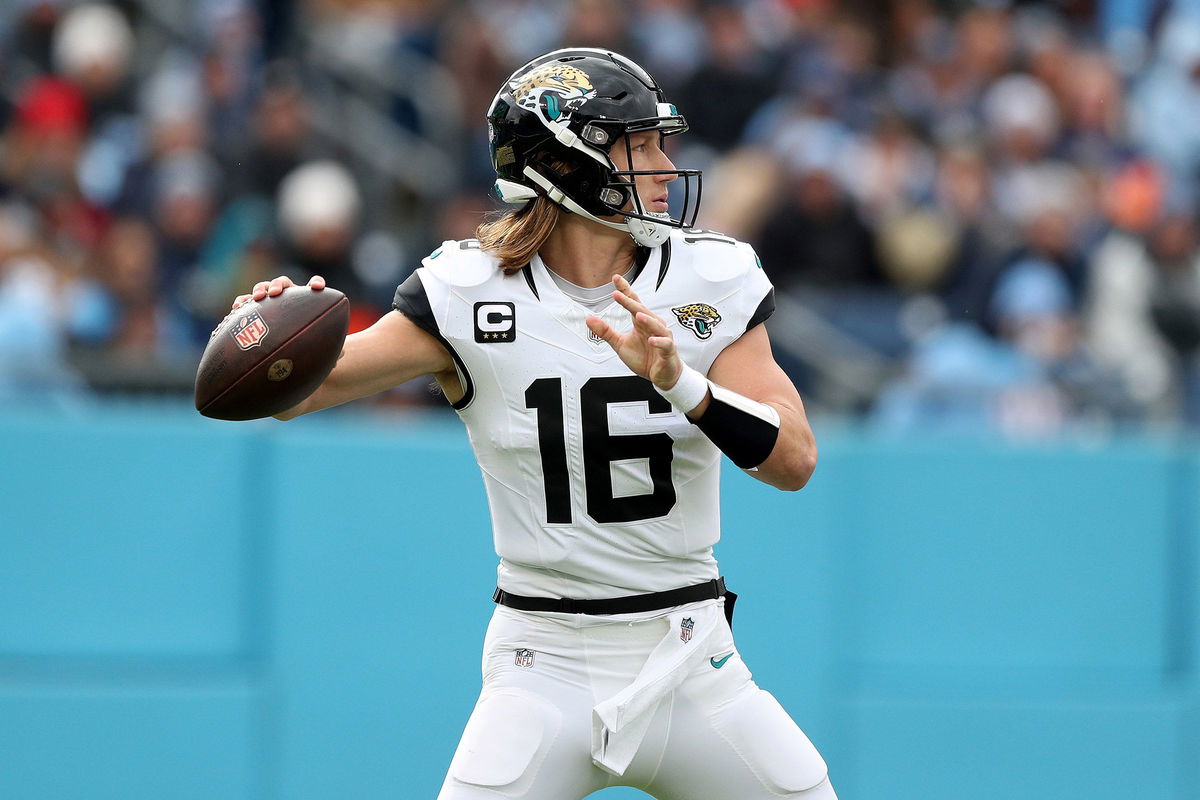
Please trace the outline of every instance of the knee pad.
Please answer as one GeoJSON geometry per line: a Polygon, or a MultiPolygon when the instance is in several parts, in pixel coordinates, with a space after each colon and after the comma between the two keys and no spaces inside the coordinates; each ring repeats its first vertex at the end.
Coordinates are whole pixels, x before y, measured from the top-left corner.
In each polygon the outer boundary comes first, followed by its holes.
{"type": "Polygon", "coordinates": [[[516,784],[530,782],[540,767],[550,746],[557,737],[561,726],[561,711],[547,700],[534,693],[515,688],[503,688],[490,693],[479,701],[468,722],[449,769],[449,776],[460,783],[497,790],[516,784]]]}

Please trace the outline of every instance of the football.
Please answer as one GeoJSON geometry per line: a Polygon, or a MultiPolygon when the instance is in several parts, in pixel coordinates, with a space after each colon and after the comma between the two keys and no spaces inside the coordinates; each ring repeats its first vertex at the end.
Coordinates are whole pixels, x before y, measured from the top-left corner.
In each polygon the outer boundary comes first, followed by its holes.
{"type": "Polygon", "coordinates": [[[236,308],[214,329],[200,361],[195,382],[195,406],[202,415],[221,420],[246,420],[266,417],[292,408],[317,389],[334,367],[346,336],[349,319],[349,301],[342,292],[328,288],[318,291],[304,286],[287,288],[281,294],[258,301],[249,300],[236,308]]]}

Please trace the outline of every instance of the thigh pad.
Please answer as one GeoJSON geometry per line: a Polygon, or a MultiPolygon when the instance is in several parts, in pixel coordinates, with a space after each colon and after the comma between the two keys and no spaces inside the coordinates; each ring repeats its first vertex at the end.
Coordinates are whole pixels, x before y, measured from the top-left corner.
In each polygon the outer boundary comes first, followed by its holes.
{"type": "Polygon", "coordinates": [[[561,711],[547,700],[531,692],[516,688],[506,687],[491,692],[481,699],[472,713],[450,767],[450,776],[460,782],[481,787],[498,788],[513,784],[527,776],[532,780],[561,727],[561,711]]]}
{"type": "Polygon", "coordinates": [[[741,758],[762,783],[774,793],[784,794],[803,791],[821,783],[828,776],[826,763],[808,738],[769,692],[758,688],[729,704],[715,715],[714,722],[722,736],[728,740],[741,758]]]}

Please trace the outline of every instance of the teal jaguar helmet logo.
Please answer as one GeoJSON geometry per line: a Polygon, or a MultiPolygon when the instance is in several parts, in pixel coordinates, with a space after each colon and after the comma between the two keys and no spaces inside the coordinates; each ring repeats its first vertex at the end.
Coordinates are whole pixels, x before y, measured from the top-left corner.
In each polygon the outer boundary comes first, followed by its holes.
{"type": "Polygon", "coordinates": [[[589,77],[583,70],[568,64],[553,62],[536,69],[524,76],[512,86],[513,95],[520,107],[536,112],[542,110],[551,121],[569,115],[570,108],[589,96],[594,90],[589,77]]]}
{"type": "Polygon", "coordinates": [[[721,316],[713,306],[703,303],[694,303],[670,309],[676,316],[680,324],[693,331],[699,339],[707,339],[711,337],[714,327],[721,322],[721,316]]]}

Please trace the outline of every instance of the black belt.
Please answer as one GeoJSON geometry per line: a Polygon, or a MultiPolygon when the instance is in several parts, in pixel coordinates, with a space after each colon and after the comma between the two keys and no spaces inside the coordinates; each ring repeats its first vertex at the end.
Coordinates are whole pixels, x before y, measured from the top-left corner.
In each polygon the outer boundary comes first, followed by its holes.
{"type": "Polygon", "coordinates": [[[660,592],[601,599],[585,599],[533,597],[514,595],[499,588],[495,590],[493,601],[501,605],[524,611],[549,612],[595,615],[605,615],[648,612],[699,601],[726,597],[725,610],[728,619],[732,624],[732,608],[737,595],[726,590],[723,577],[699,584],[660,592]]]}

